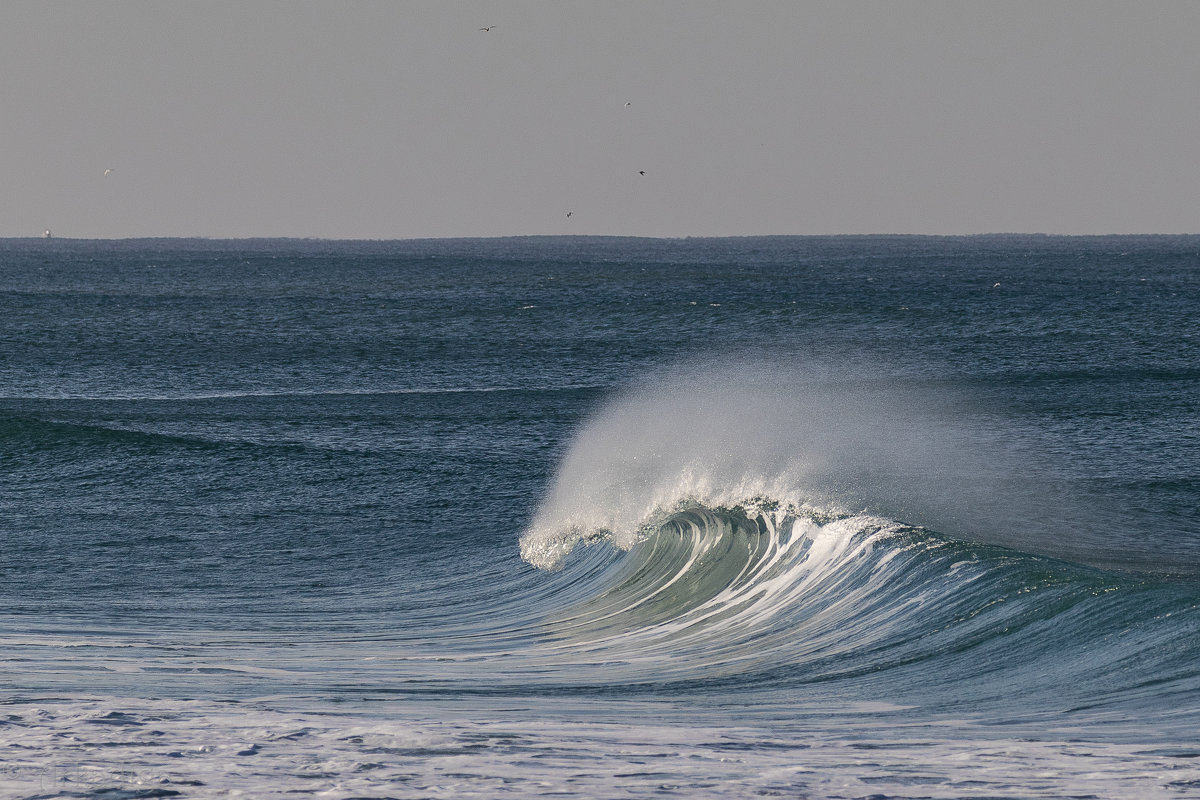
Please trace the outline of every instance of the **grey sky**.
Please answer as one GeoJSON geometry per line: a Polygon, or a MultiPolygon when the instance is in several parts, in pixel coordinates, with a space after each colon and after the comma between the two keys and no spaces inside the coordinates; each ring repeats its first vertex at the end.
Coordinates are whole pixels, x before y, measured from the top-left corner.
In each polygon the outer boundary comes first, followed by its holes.
{"type": "Polygon", "coordinates": [[[595,2],[76,2],[5,0],[0,16],[0,236],[35,236],[48,226],[59,236],[293,236],[371,238],[577,233],[679,236],[880,232],[1200,232],[1200,3],[1194,2],[595,2]]]}

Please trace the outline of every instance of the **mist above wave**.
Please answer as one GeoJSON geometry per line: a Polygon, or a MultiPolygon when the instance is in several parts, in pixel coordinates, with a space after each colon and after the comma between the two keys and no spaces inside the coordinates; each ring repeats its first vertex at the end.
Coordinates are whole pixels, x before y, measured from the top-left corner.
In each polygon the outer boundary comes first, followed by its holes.
{"type": "Polygon", "coordinates": [[[1086,536],[1049,532],[1056,520],[1079,519],[1082,504],[1072,505],[1048,475],[1040,474],[1013,440],[984,418],[983,410],[963,393],[899,383],[882,372],[795,361],[715,359],[695,362],[643,377],[599,409],[579,430],[533,520],[521,538],[523,558],[537,566],[553,569],[578,542],[602,539],[628,550],[662,519],[693,504],[713,508],[784,504],[819,516],[869,513],[936,530],[951,536],[1086,561],[1086,536]]]}

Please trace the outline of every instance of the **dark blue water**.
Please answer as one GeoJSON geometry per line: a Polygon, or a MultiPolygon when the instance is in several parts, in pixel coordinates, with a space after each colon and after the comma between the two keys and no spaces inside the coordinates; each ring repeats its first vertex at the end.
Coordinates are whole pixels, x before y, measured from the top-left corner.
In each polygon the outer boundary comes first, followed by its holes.
{"type": "Polygon", "coordinates": [[[1200,797],[1200,425],[1200,237],[1046,237],[689,239],[531,238],[408,242],[3,240],[0,252],[0,792],[13,797],[274,796],[395,797],[526,795],[908,797],[1200,797]]]}

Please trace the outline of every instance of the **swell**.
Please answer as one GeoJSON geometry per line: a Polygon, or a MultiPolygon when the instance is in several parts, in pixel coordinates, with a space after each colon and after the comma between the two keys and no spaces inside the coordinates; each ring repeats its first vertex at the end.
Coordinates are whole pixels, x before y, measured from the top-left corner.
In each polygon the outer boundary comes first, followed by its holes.
{"type": "Polygon", "coordinates": [[[202,390],[165,393],[151,389],[141,392],[120,391],[88,393],[58,392],[33,392],[0,396],[0,402],[7,403],[31,402],[116,404],[121,403],[189,403],[269,399],[267,400],[385,397],[399,395],[435,396],[446,395],[472,395],[576,392],[601,388],[598,384],[575,383],[552,387],[509,385],[425,387],[418,386],[373,388],[303,389],[290,389],[280,388],[252,390],[207,391],[202,390]]]}
{"type": "Polygon", "coordinates": [[[96,422],[81,422],[44,419],[29,415],[0,413],[0,441],[25,453],[49,453],[64,449],[71,451],[80,447],[111,447],[126,448],[140,459],[156,456],[165,450],[179,450],[216,453],[230,450],[245,451],[264,449],[298,452],[313,448],[301,443],[258,441],[242,438],[219,438],[194,434],[159,432],[96,422]]]}
{"type": "Polygon", "coordinates": [[[216,443],[201,437],[151,432],[93,422],[73,422],[57,420],[49,420],[25,414],[2,414],[0,418],[0,436],[42,447],[52,447],[57,445],[119,443],[134,445],[166,444],[189,445],[210,445],[216,443]]]}

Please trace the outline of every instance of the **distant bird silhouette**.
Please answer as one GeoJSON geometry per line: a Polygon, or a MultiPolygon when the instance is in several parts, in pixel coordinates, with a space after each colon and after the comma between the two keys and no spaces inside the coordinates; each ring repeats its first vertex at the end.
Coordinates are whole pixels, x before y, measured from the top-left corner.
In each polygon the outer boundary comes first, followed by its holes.
{"type": "Polygon", "coordinates": [[[643,176],[647,173],[643,170],[639,170],[639,172],[638,174],[643,176]]]}
{"type": "Polygon", "coordinates": [[[480,31],[489,32],[495,27],[497,26],[494,25],[490,25],[492,26],[483,27],[479,29],[480,31]]]}
{"type": "Polygon", "coordinates": [[[569,211],[567,212],[566,213],[566,217],[569,218],[572,216],[573,212],[569,211]]]}
{"type": "Polygon", "coordinates": [[[108,176],[113,170],[110,168],[104,170],[104,176],[108,176]]]}
{"type": "Polygon", "coordinates": [[[630,102],[626,102],[625,105],[625,107],[630,107],[631,105],[631,103],[630,102]]]}

